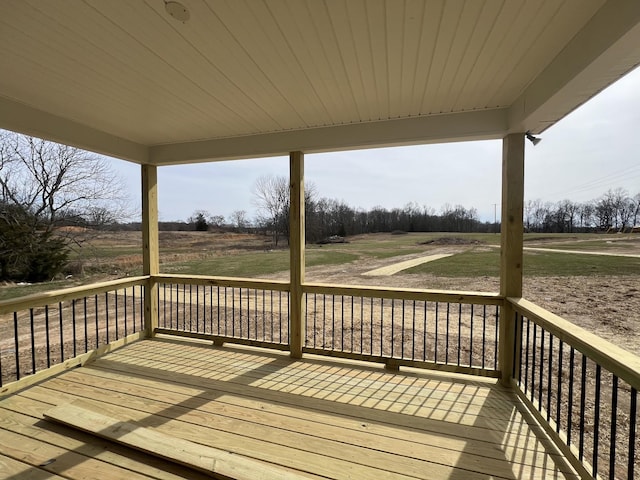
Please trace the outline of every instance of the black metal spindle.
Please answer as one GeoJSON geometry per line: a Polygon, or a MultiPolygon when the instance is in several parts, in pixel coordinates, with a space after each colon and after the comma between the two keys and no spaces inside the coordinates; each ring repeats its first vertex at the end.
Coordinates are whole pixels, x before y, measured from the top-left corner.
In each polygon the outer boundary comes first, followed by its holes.
{"type": "Polygon", "coordinates": [[[97,349],[100,343],[99,340],[99,317],[98,298],[98,294],[94,295],[94,310],[95,310],[94,314],[95,318],[94,319],[95,327],[96,345],[97,349]]]}
{"type": "Polygon", "coordinates": [[[384,336],[384,300],[382,297],[380,300],[380,307],[381,311],[380,316],[381,320],[380,325],[380,355],[383,356],[384,354],[383,342],[384,336]]]}
{"type": "Polygon", "coordinates": [[[447,303],[446,308],[446,321],[445,344],[445,363],[449,363],[448,358],[449,360],[449,340],[450,332],[449,328],[450,324],[450,305],[451,304],[447,303]]]}
{"type": "MultiPolygon", "coordinates": [[[[243,336],[242,323],[242,287],[240,287],[239,292],[239,309],[238,307],[239,315],[239,334],[241,338],[243,336]]],[[[235,304],[235,294],[234,296],[234,306],[235,304]]],[[[235,313],[234,315],[234,321],[235,319],[235,313]]]]}
{"type": "MultiPolygon", "coordinates": [[[[133,333],[136,333],[137,329],[136,310],[136,286],[134,285],[132,289],[132,317],[133,333]]],[[[165,323],[166,321],[166,294],[163,298],[163,304],[165,311],[165,323]]],[[[165,286],[166,289],[166,283],[164,286],[165,286]]]]}
{"type": "Polygon", "coordinates": [[[322,307],[323,311],[322,318],[322,348],[326,348],[326,318],[326,295],[322,294],[322,307]]]}
{"type": "Polygon", "coordinates": [[[278,294],[279,300],[279,314],[278,318],[279,332],[279,343],[282,343],[282,293],[280,290],[278,294]]]}
{"type": "Polygon", "coordinates": [[[461,321],[462,315],[462,303],[458,304],[458,330],[457,335],[458,339],[457,344],[458,342],[457,351],[457,363],[458,367],[460,365],[461,355],[461,337],[462,319],[461,321]]]}
{"type": "Polygon", "coordinates": [[[469,366],[472,367],[473,365],[473,360],[472,356],[473,352],[473,331],[474,309],[474,305],[470,305],[470,326],[469,347],[469,366]]]}
{"type": "Polygon", "coordinates": [[[341,351],[344,351],[344,296],[341,295],[340,301],[341,315],[341,351]]]}
{"type": "Polygon", "coordinates": [[[558,361],[557,390],[556,415],[556,432],[560,432],[561,416],[562,392],[563,378],[562,380],[563,357],[563,341],[559,340],[558,361]]]}
{"type": "Polygon", "coordinates": [[[72,301],[72,326],[73,348],[73,357],[77,357],[76,334],[76,301],[74,298],[72,301]]]}
{"type": "Polygon", "coordinates": [[[416,302],[417,301],[413,300],[412,305],[412,333],[411,337],[412,341],[412,354],[411,356],[412,360],[415,360],[415,348],[416,326],[416,302]]]}
{"type": "Polygon", "coordinates": [[[395,337],[395,300],[391,298],[391,357],[394,357],[395,337]]]}
{"type": "Polygon", "coordinates": [[[609,464],[609,477],[611,480],[615,479],[615,470],[617,431],[617,415],[618,393],[618,377],[613,374],[612,378],[611,407],[610,434],[609,464]]]}
{"type": "Polygon", "coordinates": [[[34,316],[34,312],[33,308],[29,308],[30,324],[30,331],[31,351],[32,369],[32,373],[35,374],[36,372],[36,358],[35,339],[34,316]]]}
{"type": "Polygon", "coordinates": [[[437,353],[438,349],[438,333],[439,315],[438,317],[439,302],[435,302],[435,311],[434,322],[435,326],[434,343],[434,362],[438,362],[438,357],[437,353]]]}
{"type": "Polygon", "coordinates": [[[359,352],[363,354],[364,348],[364,343],[363,345],[364,339],[364,297],[360,297],[361,302],[360,303],[360,323],[361,327],[360,330],[360,348],[359,352]]]}
{"type": "Polygon", "coordinates": [[[593,444],[592,469],[592,475],[597,479],[598,463],[599,437],[600,417],[600,407],[601,385],[601,365],[596,362],[596,368],[594,408],[593,444]]]}
{"type": "MultiPolygon", "coordinates": [[[[196,332],[200,332],[199,325],[200,327],[200,293],[200,286],[196,284],[196,332]]],[[[190,298],[190,305],[192,302],[192,298],[190,298]]]]}
{"type": "MultiPolygon", "coordinates": [[[[258,290],[254,290],[254,309],[255,313],[254,317],[255,325],[255,339],[259,338],[258,337],[258,290]]],[[[306,307],[306,297],[305,299],[305,309],[306,307]]],[[[264,290],[261,291],[264,293],[264,290]]],[[[306,343],[306,338],[305,341],[306,343]]]]}
{"type": "MultiPolygon", "coordinates": [[[[262,290],[262,339],[266,341],[266,312],[265,307],[266,303],[265,300],[266,294],[265,290],[262,290]]],[[[314,300],[314,311],[315,309],[315,298],[314,300]]],[[[314,335],[314,342],[315,340],[315,333],[314,335]]]]}
{"type": "Polygon", "coordinates": [[[370,354],[374,355],[373,354],[373,339],[374,335],[373,331],[374,309],[374,300],[372,296],[370,299],[370,354]]]}
{"type": "MultiPolygon", "coordinates": [[[[124,304],[124,308],[123,306],[124,312],[123,311],[124,319],[124,336],[126,337],[128,334],[128,324],[127,326],[128,321],[127,302],[127,290],[126,286],[123,290],[124,304]]],[[[159,294],[159,290],[158,288],[158,292],[159,294]]]]}
{"type": "Polygon", "coordinates": [[[404,358],[404,354],[405,334],[405,301],[403,298],[402,302],[401,315],[402,315],[401,328],[401,351],[400,358],[404,358]]]}
{"type": "Polygon", "coordinates": [[[518,339],[520,338],[520,333],[521,328],[520,323],[520,316],[516,311],[514,317],[515,318],[514,325],[514,333],[513,356],[514,360],[512,368],[512,378],[518,380],[518,384],[520,384],[520,379],[517,375],[516,370],[516,364],[521,365],[522,361],[521,355],[516,361],[518,339]]]}
{"type": "Polygon", "coordinates": [[[585,423],[586,394],[586,374],[587,358],[583,353],[582,355],[581,385],[580,404],[580,410],[579,433],[579,458],[582,462],[584,454],[584,445],[585,423]]]}
{"type": "Polygon", "coordinates": [[[109,329],[110,331],[109,324],[109,312],[108,299],[108,295],[109,294],[105,293],[105,315],[106,335],[106,344],[109,344],[109,338],[110,334],[109,329]]]}
{"type": "Polygon", "coordinates": [[[13,311],[14,329],[14,344],[16,364],[16,380],[20,380],[20,356],[19,339],[18,316],[17,312],[13,311]]]}
{"type": "Polygon", "coordinates": [[[545,346],[545,331],[541,326],[540,331],[540,346],[541,344],[540,353],[540,366],[538,386],[538,407],[541,411],[543,406],[542,401],[543,384],[544,374],[544,368],[545,364],[544,360],[545,346]]]}
{"type": "Polygon", "coordinates": [[[496,322],[495,320],[494,339],[494,365],[493,367],[495,371],[497,369],[498,355],[498,341],[499,321],[500,323],[499,314],[499,306],[496,306],[495,316],[496,322]]]}
{"type": "Polygon", "coordinates": [[[62,302],[58,302],[59,324],[60,346],[60,354],[61,360],[59,361],[63,362],[64,360],[64,340],[63,325],[63,321],[62,302]]]}
{"type": "Polygon", "coordinates": [[[226,285],[224,288],[224,316],[223,320],[224,326],[224,335],[227,336],[228,334],[228,304],[227,305],[228,289],[226,285]]]}
{"type": "MultiPolygon", "coordinates": [[[[51,367],[50,344],[49,320],[49,306],[45,304],[45,328],[46,350],[47,368],[51,367]]],[[[0,378],[1,376],[1,365],[0,367],[0,378]]],[[[1,377],[0,380],[1,383],[1,377]]]]}
{"type": "MultiPolygon", "coordinates": [[[[317,320],[317,305],[316,298],[317,300],[317,295],[315,292],[313,295],[313,306],[314,304],[313,313],[313,348],[316,348],[316,344],[317,320]]],[[[308,294],[305,295],[308,296],[308,294]]]]}
{"type": "Polygon", "coordinates": [[[115,328],[116,340],[120,339],[119,338],[119,323],[118,302],[118,297],[117,292],[114,292],[114,302],[115,308],[114,306],[115,324],[115,328]]]}
{"type": "Polygon", "coordinates": [[[427,328],[428,324],[427,319],[427,303],[426,299],[423,303],[423,356],[422,360],[425,361],[427,360],[427,328]]]}
{"type": "Polygon", "coordinates": [[[526,361],[525,365],[525,369],[524,386],[525,391],[528,391],[529,368],[530,346],[530,335],[531,327],[529,318],[527,316],[527,331],[526,336],[525,357],[526,361]]]}
{"type": "MultiPolygon", "coordinates": [[[[553,336],[550,332],[549,337],[549,360],[547,382],[547,390],[546,388],[547,396],[547,400],[546,419],[549,423],[551,416],[551,410],[552,388],[552,382],[553,360],[553,336]]],[[[559,396],[558,399],[559,402],[559,396]]]]}
{"type": "Polygon", "coordinates": [[[482,366],[483,370],[485,368],[486,346],[486,305],[483,305],[483,317],[482,324],[483,322],[482,335],[482,366]]]}
{"type": "Polygon", "coordinates": [[[570,445],[571,443],[572,428],[573,406],[574,381],[575,361],[575,351],[574,347],[570,347],[569,375],[568,398],[567,431],[567,444],[570,445]]]}
{"type": "Polygon", "coordinates": [[[84,319],[84,349],[85,353],[88,352],[88,327],[87,306],[87,296],[83,297],[84,319]]]}
{"type": "Polygon", "coordinates": [[[535,398],[535,389],[536,367],[537,340],[537,325],[534,321],[533,325],[532,352],[531,379],[530,398],[533,401],[535,398]]]}
{"type": "Polygon", "coordinates": [[[355,297],[351,296],[351,333],[350,331],[351,346],[350,351],[353,352],[354,340],[354,298],[355,297]]]}
{"type": "Polygon", "coordinates": [[[634,479],[635,457],[636,431],[637,425],[637,389],[633,387],[631,388],[630,405],[630,411],[629,440],[628,453],[628,472],[627,479],[634,479]]]}

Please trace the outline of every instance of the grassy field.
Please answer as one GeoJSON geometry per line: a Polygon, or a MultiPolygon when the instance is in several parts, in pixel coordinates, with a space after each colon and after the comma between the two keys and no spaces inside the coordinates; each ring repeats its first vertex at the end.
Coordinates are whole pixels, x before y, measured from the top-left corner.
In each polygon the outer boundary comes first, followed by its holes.
{"type": "MultiPolygon", "coordinates": [[[[348,243],[306,246],[306,268],[322,267],[348,270],[354,265],[370,265],[374,268],[433,253],[453,253],[450,257],[417,266],[403,272],[415,275],[431,274],[440,277],[497,277],[499,273],[499,250],[500,236],[496,234],[422,233],[400,234],[375,234],[350,237],[348,243]]],[[[168,273],[247,277],[258,277],[287,272],[289,267],[289,253],[286,245],[274,248],[268,237],[239,234],[225,234],[201,232],[161,232],[160,239],[161,272],[168,273]]],[[[640,274],[640,258],[569,254],[551,251],[556,249],[626,253],[640,253],[640,235],[630,236],[595,234],[525,234],[525,247],[544,248],[550,251],[524,251],[524,276],[620,276],[640,274]]],[[[7,298],[111,278],[142,274],[141,232],[100,232],[80,239],[80,247],[75,248],[70,269],[64,276],[69,277],[38,285],[7,285],[0,288],[0,299],[7,298]]]]}

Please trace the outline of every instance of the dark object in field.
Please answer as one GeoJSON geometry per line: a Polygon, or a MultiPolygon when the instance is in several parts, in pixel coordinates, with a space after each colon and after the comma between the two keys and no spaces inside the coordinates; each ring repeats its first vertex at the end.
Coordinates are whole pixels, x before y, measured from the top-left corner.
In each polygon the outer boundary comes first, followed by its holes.
{"type": "Polygon", "coordinates": [[[470,238],[452,237],[438,237],[440,238],[425,241],[417,243],[420,245],[478,245],[483,243],[482,241],[475,239],[470,238]]]}
{"type": "Polygon", "coordinates": [[[335,235],[331,235],[333,236],[323,238],[323,239],[317,241],[317,244],[334,244],[345,243],[349,243],[346,239],[346,238],[341,236],[335,235]]]}
{"type": "Polygon", "coordinates": [[[408,233],[408,232],[401,230],[395,230],[391,232],[391,235],[404,235],[408,233]]]}

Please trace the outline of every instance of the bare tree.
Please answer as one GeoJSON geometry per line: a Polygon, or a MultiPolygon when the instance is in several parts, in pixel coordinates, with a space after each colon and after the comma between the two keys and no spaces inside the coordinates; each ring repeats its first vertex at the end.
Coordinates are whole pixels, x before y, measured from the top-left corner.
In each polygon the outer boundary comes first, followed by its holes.
{"type": "Polygon", "coordinates": [[[52,278],[63,270],[67,262],[71,239],[78,245],[79,239],[70,232],[66,232],[63,239],[59,227],[64,225],[77,224],[93,228],[111,224],[122,218],[126,208],[122,185],[105,158],[85,152],[79,149],[5,131],[0,131],[0,278],[5,279],[25,279],[29,281],[40,281],[52,278]]]}
{"type": "MultiPolygon", "coordinates": [[[[288,238],[289,234],[290,185],[287,177],[266,175],[258,178],[252,187],[253,198],[252,202],[258,210],[257,220],[261,227],[269,230],[273,235],[274,243],[277,247],[280,236],[288,238]]],[[[305,209],[310,218],[314,217],[317,193],[315,185],[311,182],[306,182],[304,190],[305,200],[305,209]]],[[[315,230],[312,225],[309,230],[315,230]]]]}
{"type": "Polygon", "coordinates": [[[230,218],[231,222],[238,232],[241,232],[249,226],[249,222],[247,216],[247,212],[244,210],[236,210],[231,213],[230,218]]]}
{"type": "Polygon", "coordinates": [[[114,221],[125,215],[126,209],[126,201],[121,180],[117,178],[106,158],[71,147],[3,130],[0,134],[0,199],[4,204],[20,206],[32,214],[39,223],[39,228],[51,231],[67,216],[81,217],[85,220],[103,220],[114,221]]]}

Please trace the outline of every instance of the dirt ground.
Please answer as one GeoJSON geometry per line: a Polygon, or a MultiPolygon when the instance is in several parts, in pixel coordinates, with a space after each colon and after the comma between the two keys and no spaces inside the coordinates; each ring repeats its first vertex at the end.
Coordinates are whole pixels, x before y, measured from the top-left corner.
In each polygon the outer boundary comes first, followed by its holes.
{"type": "MultiPolygon", "coordinates": [[[[610,276],[538,277],[525,277],[523,283],[523,297],[532,302],[600,336],[633,353],[640,355],[640,271],[638,275],[610,276]]],[[[331,283],[347,285],[368,285],[404,288],[418,288],[488,292],[499,292],[499,277],[436,277],[432,275],[422,275],[399,273],[390,276],[374,277],[362,275],[367,271],[410,258],[410,257],[395,258],[380,260],[367,259],[340,266],[331,265],[307,268],[306,280],[310,282],[331,283]]],[[[445,253],[458,253],[466,247],[448,246],[429,251],[430,254],[445,253]]],[[[285,278],[281,275],[275,275],[271,278],[285,278]]]]}
{"type": "MultiPolygon", "coordinates": [[[[523,297],[546,309],[640,356],[640,274],[615,276],[527,277],[525,272],[523,297]]],[[[388,276],[375,277],[362,275],[369,271],[429,254],[454,254],[473,248],[491,248],[480,244],[477,240],[454,236],[420,242],[425,251],[417,254],[381,259],[366,257],[347,264],[307,267],[306,280],[312,282],[343,284],[492,292],[499,292],[499,277],[466,277],[450,278],[400,273],[388,276]]],[[[252,251],[256,252],[269,250],[272,246],[269,237],[237,233],[183,232],[160,232],[161,263],[192,260],[207,255],[231,255],[252,251]]],[[[87,232],[87,241],[115,251],[123,248],[137,250],[141,243],[141,232],[87,232]]],[[[590,236],[551,235],[525,239],[526,247],[547,247],[553,244],[556,248],[564,244],[588,243],[602,238],[590,236]]],[[[613,238],[607,241],[606,252],[611,253],[640,254],[640,239],[613,238]]],[[[111,255],[101,260],[117,266],[120,261],[122,268],[109,272],[117,276],[132,265],[141,263],[141,254],[111,255]]],[[[360,241],[394,241],[398,238],[387,234],[374,235],[349,238],[352,243],[360,241]]],[[[264,276],[274,279],[288,279],[288,272],[264,276]]]]}

